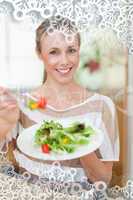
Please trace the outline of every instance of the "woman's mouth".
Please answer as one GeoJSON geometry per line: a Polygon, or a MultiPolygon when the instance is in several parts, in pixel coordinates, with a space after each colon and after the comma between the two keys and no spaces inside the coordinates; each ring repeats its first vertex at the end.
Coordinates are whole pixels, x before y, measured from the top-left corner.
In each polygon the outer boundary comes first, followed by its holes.
{"type": "Polygon", "coordinates": [[[66,69],[60,68],[56,69],[56,71],[63,75],[67,74],[71,71],[72,67],[66,69]]]}

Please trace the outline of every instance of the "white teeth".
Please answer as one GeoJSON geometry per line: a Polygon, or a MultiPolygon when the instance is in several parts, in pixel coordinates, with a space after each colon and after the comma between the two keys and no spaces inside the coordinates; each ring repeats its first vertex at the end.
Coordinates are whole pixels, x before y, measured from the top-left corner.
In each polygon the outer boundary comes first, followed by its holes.
{"type": "Polygon", "coordinates": [[[67,73],[72,69],[70,68],[66,69],[57,69],[55,70],[62,74],[66,74],[67,73]]]}

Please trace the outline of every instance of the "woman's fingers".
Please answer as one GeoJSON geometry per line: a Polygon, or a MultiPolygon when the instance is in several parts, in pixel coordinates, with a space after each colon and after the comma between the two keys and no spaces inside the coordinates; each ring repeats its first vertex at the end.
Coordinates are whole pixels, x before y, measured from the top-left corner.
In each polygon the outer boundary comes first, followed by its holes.
{"type": "Polygon", "coordinates": [[[13,100],[9,99],[11,100],[7,100],[3,101],[4,100],[0,101],[0,109],[5,108],[8,106],[13,105],[17,106],[17,101],[16,101],[12,99],[13,100]]]}
{"type": "Polygon", "coordinates": [[[4,96],[4,97],[0,99],[0,111],[4,109],[9,109],[14,108],[18,106],[17,101],[13,98],[9,96],[4,96]]]}
{"type": "Polygon", "coordinates": [[[1,87],[0,88],[0,123],[6,124],[4,125],[7,126],[12,126],[16,123],[19,118],[19,108],[17,102],[17,101],[13,95],[8,89],[1,87]]]}
{"type": "Polygon", "coordinates": [[[17,106],[15,105],[8,105],[8,106],[0,110],[0,119],[6,120],[5,121],[7,124],[9,121],[13,123],[16,123],[16,119],[20,118],[19,117],[19,110],[17,106]]]}
{"type": "Polygon", "coordinates": [[[0,103],[0,111],[7,108],[8,104],[6,103],[0,103]]]}
{"type": "MultiPolygon", "coordinates": [[[[14,109],[18,109],[18,106],[15,104],[9,104],[11,105],[7,104],[3,104],[5,105],[0,106],[0,114],[1,116],[4,112],[8,114],[7,112],[10,110],[14,109]]],[[[13,114],[13,113],[12,112],[12,114],[13,114]]]]}
{"type": "Polygon", "coordinates": [[[3,102],[10,103],[12,104],[13,102],[14,104],[18,102],[17,101],[15,97],[8,89],[1,87],[0,88],[0,103],[5,103],[3,102]]]}
{"type": "Polygon", "coordinates": [[[7,94],[9,94],[9,89],[5,88],[0,86],[0,95],[7,94]]]}
{"type": "Polygon", "coordinates": [[[1,86],[0,87],[0,92],[6,89],[7,88],[5,88],[1,86]]]}
{"type": "Polygon", "coordinates": [[[15,105],[10,105],[10,107],[9,105],[7,109],[9,110],[16,109],[18,107],[15,105]]]}

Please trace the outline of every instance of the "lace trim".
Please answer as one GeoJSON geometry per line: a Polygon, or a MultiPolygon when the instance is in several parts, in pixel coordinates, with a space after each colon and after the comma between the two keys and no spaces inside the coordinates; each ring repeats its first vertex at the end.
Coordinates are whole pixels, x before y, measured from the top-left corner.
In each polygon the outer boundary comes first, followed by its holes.
{"type": "Polygon", "coordinates": [[[48,104],[48,107],[57,112],[62,112],[67,111],[73,109],[74,109],[83,105],[96,96],[97,95],[95,92],[95,94],[89,97],[84,101],[83,102],[69,107],[65,109],[57,109],[52,106],[48,104]]]}
{"type": "MultiPolygon", "coordinates": [[[[99,94],[95,93],[93,95],[89,97],[84,101],[75,105],[69,107],[65,109],[57,109],[54,107],[48,104],[47,105],[46,107],[54,111],[59,112],[63,112],[68,111],[72,109],[74,109],[83,105],[94,98],[99,94]]],[[[24,93],[23,95],[28,97],[34,100],[38,100],[30,94],[28,93],[24,93]]]]}
{"type": "Polygon", "coordinates": [[[97,113],[99,115],[102,113],[100,112],[95,112],[95,111],[90,113],[80,114],[82,115],[71,116],[61,117],[61,119],[60,118],[60,117],[51,116],[47,114],[41,112],[37,110],[32,111],[25,107],[26,106],[22,103],[20,104],[19,104],[21,111],[30,119],[37,123],[41,122],[45,117],[48,120],[54,119],[55,120],[59,120],[57,119],[63,120],[74,120],[72,119],[77,120],[79,119],[80,120],[84,118],[86,118],[92,115],[92,116],[95,115],[96,117],[97,113]]]}

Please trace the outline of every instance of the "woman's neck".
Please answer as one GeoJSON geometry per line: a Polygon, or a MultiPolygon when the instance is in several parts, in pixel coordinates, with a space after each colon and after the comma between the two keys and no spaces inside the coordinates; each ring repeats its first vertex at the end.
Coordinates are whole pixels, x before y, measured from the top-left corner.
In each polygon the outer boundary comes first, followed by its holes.
{"type": "Polygon", "coordinates": [[[58,82],[51,79],[47,79],[43,86],[44,91],[45,93],[49,93],[49,91],[52,95],[57,96],[55,95],[62,96],[63,94],[66,95],[70,95],[70,93],[73,93],[80,89],[82,87],[76,83],[75,82],[73,79],[71,82],[64,84],[58,83],[58,82]]]}
{"type": "Polygon", "coordinates": [[[52,80],[49,80],[47,79],[44,84],[41,88],[41,94],[47,98],[48,100],[48,104],[53,105],[55,107],[60,108],[58,109],[63,109],[70,106],[80,103],[83,101],[86,95],[86,89],[83,89],[80,85],[76,84],[73,80],[70,82],[66,84],[64,84],[58,83],[52,80]]]}
{"type": "Polygon", "coordinates": [[[64,84],[58,83],[53,80],[47,79],[43,85],[39,88],[38,87],[38,91],[36,91],[39,95],[44,96],[47,100],[48,104],[56,108],[57,109],[65,109],[74,105],[79,104],[85,101],[88,97],[92,96],[92,92],[90,92],[86,89],[79,85],[75,82],[73,80],[70,82],[66,84],[64,84]]]}

